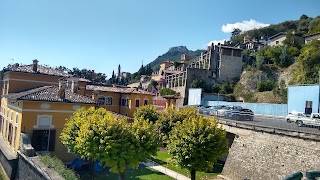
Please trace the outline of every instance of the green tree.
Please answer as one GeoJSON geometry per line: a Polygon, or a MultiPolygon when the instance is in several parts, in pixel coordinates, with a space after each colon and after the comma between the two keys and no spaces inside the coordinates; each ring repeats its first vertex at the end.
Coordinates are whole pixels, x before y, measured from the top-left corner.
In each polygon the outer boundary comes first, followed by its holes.
{"type": "Polygon", "coordinates": [[[256,60],[256,67],[257,69],[261,69],[265,63],[265,57],[262,55],[257,55],[256,60]]]}
{"type": "Polygon", "coordinates": [[[154,123],[159,119],[160,114],[158,110],[153,106],[151,105],[146,105],[148,106],[143,106],[137,109],[134,113],[134,117],[135,119],[139,119],[142,118],[150,121],[154,123]]]}
{"type": "Polygon", "coordinates": [[[111,172],[119,174],[119,179],[124,179],[124,175],[125,169],[129,166],[135,168],[137,168],[140,162],[143,161],[156,153],[159,143],[156,134],[156,126],[143,118],[137,119],[131,124],[127,122],[127,119],[123,118],[118,118],[114,115],[103,108],[96,109],[92,107],[87,110],[83,108],[76,111],[73,117],[67,120],[67,122],[60,136],[62,143],[72,152],[79,155],[83,158],[94,160],[100,160],[101,165],[109,167],[111,172]]]}
{"type": "Polygon", "coordinates": [[[291,60],[288,53],[288,46],[286,45],[284,45],[282,49],[282,52],[279,58],[280,58],[280,64],[278,64],[282,67],[287,67],[292,64],[291,60]]]}
{"type": "Polygon", "coordinates": [[[195,108],[189,107],[191,108],[186,108],[179,110],[170,109],[166,112],[161,114],[159,119],[160,120],[156,122],[160,136],[161,139],[164,145],[166,145],[168,141],[170,132],[178,122],[181,122],[186,119],[191,118],[196,118],[200,116],[200,115],[195,108]]]}
{"type": "Polygon", "coordinates": [[[170,95],[176,95],[177,93],[177,92],[169,88],[164,88],[160,90],[160,94],[161,96],[170,95]]]}
{"type": "Polygon", "coordinates": [[[223,94],[229,94],[233,93],[234,88],[230,82],[225,82],[227,83],[223,83],[220,87],[220,93],[223,94]]]}
{"type": "Polygon", "coordinates": [[[212,92],[215,93],[219,93],[220,89],[220,86],[215,84],[215,85],[212,86],[212,92]]]}
{"type": "Polygon", "coordinates": [[[298,58],[298,61],[301,65],[301,69],[295,73],[294,77],[293,78],[294,81],[303,84],[311,84],[318,83],[318,73],[320,70],[320,53],[319,48],[320,50],[320,41],[313,41],[309,43],[304,45],[298,58]]]}
{"type": "Polygon", "coordinates": [[[242,31],[238,28],[234,28],[232,32],[231,33],[231,37],[234,37],[240,35],[242,31]]]}
{"type": "Polygon", "coordinates": [[[202,79],[200,78],[196,78],[198,79],[193,80],[191,84],[191,87],[194,88],[201,88],[203,92],[207,93],[211,93],[212,91],[211,87],[210,89],[207,83],[202,79]]]}
{"type": "Polygon", "coordinates": [[[186,119],[180,124],[175,126],[170,135],[170,142],[168,145],[168,150],[174,159],[181,167],[189,170],[191,175],[191,180],[195,180],[196,175],[196,171],[204,171],[212,168],[214,163],[220,158],[226,154],[228,149],[228,141],[226,137],[226,131],[219,127],[214,119],[201,117],[186,119]]]}

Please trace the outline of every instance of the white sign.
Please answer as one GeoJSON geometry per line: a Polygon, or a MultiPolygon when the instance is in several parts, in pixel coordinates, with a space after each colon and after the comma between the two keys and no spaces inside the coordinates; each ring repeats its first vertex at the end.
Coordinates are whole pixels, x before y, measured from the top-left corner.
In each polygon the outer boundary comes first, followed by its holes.
{"type": "Polygon", "coordinates": [[[191,88],[189,89],[188,104],[189,105],[201,105],[201,97],[202,89],[200,88],[195,89],[191,88]]]}

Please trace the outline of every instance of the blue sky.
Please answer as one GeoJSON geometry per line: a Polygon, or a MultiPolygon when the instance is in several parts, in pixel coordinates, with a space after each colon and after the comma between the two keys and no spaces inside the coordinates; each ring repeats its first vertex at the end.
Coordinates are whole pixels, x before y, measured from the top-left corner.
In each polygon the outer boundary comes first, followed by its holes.
{"type": "Polygon", "coordinates": [[[150,62],[173,46],[183,45],[192,50],[205,48],[207,43],[214,40],[229,39],[228,29],[241,25],[246,28],[267,24],[273,24],[285,21],[298,19],[303,14],[313,17],[320,16],[320,0],[268,0],[263,1],[251,0],[233,0],[225,1],[203,0],[192,1],[180,0],[97,0],[93,1],[83,0],[1,0],[0,5],[0,64],[1,68],[12,62],[26,64],[31,64],[32,59],[38,59],[40,64],[46,64],[53,67],[61,65],[70,68],[74,67],[91,69],[105,73],[110,77],[113,69],[117,69],[117,65],[121,63],[122,71],[134,72],[138,70],[141,65],[142,59],[145,64],[150,62]]]}

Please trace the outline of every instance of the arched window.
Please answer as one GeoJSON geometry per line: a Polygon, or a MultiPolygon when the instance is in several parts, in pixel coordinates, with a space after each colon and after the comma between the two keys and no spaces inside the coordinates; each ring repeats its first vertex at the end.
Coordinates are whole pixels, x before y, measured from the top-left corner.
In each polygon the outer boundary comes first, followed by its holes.
{"type": "Polygon", "coordinates": [[[101,105],[112,105],[112,101],[114,99],[110,96],[104,97],[106,96],[100,96],[98,100],[98,103],[101,105]]]}

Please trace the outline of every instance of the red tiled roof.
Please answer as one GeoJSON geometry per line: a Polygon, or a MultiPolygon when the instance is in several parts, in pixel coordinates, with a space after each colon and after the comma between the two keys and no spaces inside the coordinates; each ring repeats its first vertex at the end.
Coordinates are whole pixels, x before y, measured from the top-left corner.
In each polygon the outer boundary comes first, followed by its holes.
{"type": "Polygon", "coordinates": [[[56,86],[45,86],[41,87],[25,91],[17,93],[11,93],[3,96],[3,97],[11,99],[21,100],[42,101],[61,102],[82,103],[91,104],[95,104],[96,102],[89,97],[85,96],[75,93],[71,92],[70,89],[65,89],[65,98],[60,98],[58,95],[59,88],[56,86]]]}
{"type": "Polygon", "coordinates": [[[13,66],[9,69],[7,70],[11,71],[20,72],[33,73],[37,73],[50,75],[66,77],[71,77],[72,75],[68,73],[58,70],[48,67],[43,66],[41,65],[37,65],[37,72],[34,72],[33,69],[33,65],[24,65],[20,66],[13,66]]]}
{"type": "Polygon", "coordinates": [[[110,92],[129,93],[127,94],[131,93],[136,94],[148,94],[152,95],[152,93],[150,93],[150,92],[135,88],[127,87],[121,87],[105,86],[91,85],[87,85],[86,87],[86,91],[87,90],[99,91],[110,92]]]}

